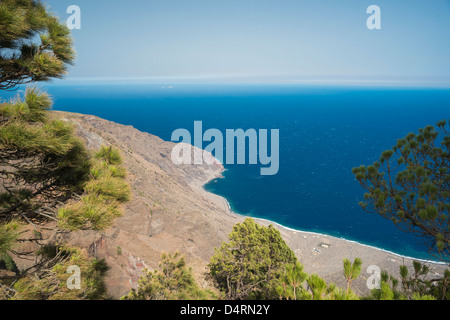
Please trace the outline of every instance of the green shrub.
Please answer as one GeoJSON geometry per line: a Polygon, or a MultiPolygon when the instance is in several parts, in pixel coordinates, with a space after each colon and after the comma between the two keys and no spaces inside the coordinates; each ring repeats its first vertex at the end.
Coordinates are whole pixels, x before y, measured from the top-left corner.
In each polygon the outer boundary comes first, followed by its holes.
{"type": "Polygon", "coordinates": [[[15,295],[11,298],[14,300],[62,300],[103,299],[108,298],[106,294],[106,287],[104,283],[104,278],[108,269],[104,260],[99,260],[90,258],[86,250],[72,247],[53,247],[52,250],[43,250],[42,253],[52,253],[54,254],[46,257],[50,262],[50,266],[38,277],[30,275],[23,277],[14,284],[15,295]],[[67,272],[70,265],[80,267],[80,289],[69,289],[67,283],[72,274],[67,272]]]}
{"type": "Polygon", "coordinates": [[[111,147],[102,146],[98,152],[95,154],[95,158],[107,161],[108,164],[120,164],[122,163],[122,159],[118,150],[111,147]]]}
{"type": "Polygon", "coordinates": [[[178,251],[173,254],[161,254],[160,270],[148,271],[147,269],[145,273],[141,278],[137,290],[131,290],[128,295],[121,298],[123,300],[204,300],[217,298],[211,290],[204,290],[199,287],[194,278],[191,268],[187,267],[185,260],[178,251]]]}
{"type": "Polygon", "coordinates": [[[251,218],[247,218],[243,223],[239,223],[234,226],[232,231],[229,235],[229,242],[223,242],[219,248],[215,248],[214,255],[211,257],[209,266],[211,275],[225,295],[227,299],[272,299],[278,297],[277,289],[284,274],[287,264],[297,264],[297,259],[294,253],[288,246],[282,238],[279,232],[272,225],[265,227],[258,224],[251,218]]]}
{"type": "Polygon", "coordinates": [[[106,197],[109,197],[120,202],[127,202],[130,198],[130,191],[128,183],[121,178],[118,178],[110,176],[100,176],[99,178],[90,180],[85,187],[85,191],[89,194],[106,197]]]}
{"type": "Polygon", "coordinates": [[[6,223],[0,223],[0,255],[6,254],[9,252],[16,242],[16,241],[20,234],[20,230],[21,224],[17,221],[14,220],[6,223]]]}
{"type": "Polygon", "coordinates": [[[89,173],[89,179],[84,186],[84,193],[80,201],[64,206],[58,210],[58,223],[61,228],[72,230],[85,229],[103,230],[111,226],[115,218],[123,214],[119,204],[130,200],[131,193],[129,185],[125,180],[126,174],[126,169],[117,163],[122,163],[118,150],[111,147],[102,147],[95,157],[91,164],[89,173]]]}
{"type": "Polygon", "coordinates": [[[83,195],[80,201],[62,208],[58,212],[58,223],[61,228],[72,230],[86,229],[103,230],[111,226],[115,218],[122,214],[117,202],[108,198],[87,193],[89,194],[83,195]]]}

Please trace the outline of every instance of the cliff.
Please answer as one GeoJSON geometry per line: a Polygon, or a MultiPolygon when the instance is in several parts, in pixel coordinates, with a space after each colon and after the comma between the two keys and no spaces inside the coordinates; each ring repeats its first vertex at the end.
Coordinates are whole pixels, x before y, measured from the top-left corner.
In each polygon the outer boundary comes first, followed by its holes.
{"type": "MultiPolygon", "coordinates": [[[[102,145],[113,145],[121,151],[128,174],[127,178],[132,188],[132,200],[125,205],[123,216],[117,219],[112,227],[104,232],[87,231],[69,232],[59,232],[49,231],[44,234],[44,241],[70,244],[88,248],[91,254],[100,258],[105,258],[110,268],[106,281],[109,293],[114,298],[119,298],[137,285],[138,280],[144,268],[157,269],[161,252],[172,252],[178,250],[186,256],[187,263],[191,266],[200,285],[204,287],[212,286],[205,278],[206,267],[215,247],[225,241],[234,224],[244,220],[244,217],[231,213],[224,199],[205,191],[202,186],[210,180],[221,176],[224,167],[219,163],[198,165],[177,165],[172,162],[170,155],[174,144],[147,133],[141,132],[130,126],[121,125],[93,116],[69,113],[56,112],[64,119],[73,123],[79,136],[85,140],[88,148],[96,149],[102,145]]],[[[288,244],[294,251],[308,273],[317,273],[328,281],[344,287],[342,260],[346,258],[352,260],[356,257],[360,257],[364,263],[360,278],[352,286],[358,294],[368,294],[366,282],[370,274],[366,272],[368,265],[375,265],[394,274],[398,274],[398,267],[403,263],[410,265],[410,260],[363,245],[323,235],[291,230],[276,226],[288,244]]],[[[432,265],[435,274],[442,273],[443,266],[432,265]]],[[[18,257],[21,266],[25,267],[29,262],[18,257]]],[[[258,220],[262,224],[269,225],[268,221],[258,220]]]]}

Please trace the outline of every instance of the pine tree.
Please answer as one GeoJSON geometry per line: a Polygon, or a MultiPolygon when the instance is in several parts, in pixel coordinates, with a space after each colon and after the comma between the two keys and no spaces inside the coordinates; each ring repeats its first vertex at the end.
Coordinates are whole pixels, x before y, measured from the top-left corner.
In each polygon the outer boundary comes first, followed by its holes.
{"type": "Polygon", "coordinates": [[[8,299],[15,300],[95,300],[108,298],[104,281],[106,274],[109,269],[104,260],[100,260],[90,257],[87,250],[74,247],[62,246],[44,246],[38,253],[37,257],[39,262],[34,273],[29,271],[24,276],[13,282],[8,299]],[[70,289],[67,284],[72,274],[67,272],[69,266],[78,266],[80,273],[80,289],[70,289]]]}
{"type": "Polygon", "coordinates": [[[76,192],[81,192],[84,182],[87,180],[90,166],[90,157],[81,140],[75,136],[71,125],[59,119],[52,117],[47,111],[51,106],[51,100],[47,94],[33,88],[28,88],[24,97],[0,105],[0,167],[0,221],[6,221],[19,218],[34,226],[33,218],[56,220],[56,209],[59,204],[67,200],[76,192]]]}
{"type": "MultiPolygon", "coordinates": [[[[34,87],[28,87],[24,95],[8,101],[0,101],[0,268],[15,272],[16,276],[11,276],[11,272],[0,274],[0,299],[93,299],[105,297],[103,279],[106,268],[105,262],[90,259],[78,249],[61,249],[60,253],[47,261],[37,252],[15,252],[17,242],[42,240],[41,227],[52,229],[55,224],[47,223],[53,220],[60,227],[72,230],[85,229],[103,230],[111,225],[115,217],[121,215],[120,204],[130,199],[130,189],[125,180],[126,170],[122,166],[119,151],[111,147],[103,147],[93,158],[82,140],[76,136],[72,125],[49,111],[53,102],[48,94],[34,87]],[[80,262],[86,281],[80,295],[64,289],[63,280],[69,262],[80,262]],[[37,260],[35,265],[19,272],[10,253],[18,255],[30,255],[37,260]],[[30,239],[20,238],[24,223],[31,225],[34,230],[30,239]]],[[[0,0],[0,90],[15,89],[21,84],[61,77],[74,58],[71,35],[68,28],[52,15],[39,0],[0,0]]]]}
{"type": "Polygon", "coordinates": [[[360,258],[355,258],[353,264],[347,259],[343,259],[344,269],[344,275],[347,282],[346,292],[349,294],[351,289],[351,285],[352,281],[356,279],[360,274],[361,272],[362,262],[360,258]]]}
{"type": "Polygon", "coordinates": [[[162,253],[161,260],[159,265],[160,269],[151,271],[147,270],[140,280],[137,289],[133,289],[125,296],[121,300],[202,300],[215,298],[215,296],[211,291],[201,289],[195,281],[191,268],[187,266],[184,258],[178,251],[172,254],[162,253]]]}
{"type": "Polygon", "coordinates": [[[294,252],[290,249],[282,238],[279,232],[272,225],[265,227],[258,224],[251,218],[247,218],[243,223],[239,223],[234,226],[232,231],[229,235],[229,242],[223,242],[219,248],[215,248],[215,254],[211,257],[209,266],[211,275],[217,282],[220,288],[225,294],[227,299],[265,299],[276,298],[280,295],[277,291],[284,274],[286,265],[291,264],[296,265],[297,261],[294,252]]]}
{"type": "Polygon", "coordinates": [[[66,72],[67,65],[71,63],[75,58],[70,30],[62,23],[38,0],[1,0],[0,5],[0,89],[12,89],[21,84],[58,78],[62,77],[66,72]]]}
{"type": "Polygon", "coordinates": [[[448,289],[450,276],[450,270],[445,270],[443,278],[434,278],[429,275],[430,268],[424,264],[417,261],[413,261],[413,271],[412,275],[406,266],[400,266],[400,280],[390,275],[385,271],[381,271],[380,289],[371,289],[371,293],[367,299],[376,300],[450,300],[450,293],[448,289]]]}
{"type": "Polygon", "coordinates": [[[297,262],[294,264],[290,264],[286,266],[285,283],[292,288],[293,299],[297,301],[299,294],[299,290],[301,294],[301,292],[303,288],[302,285],[305,280],[306,280],[307,276],[307,275],[303,270],[303,266],[299,263],[301,262],[297,262]]]}
{"type": "Polygon", "coordinates": [[[401,230],[418,235],[428,246],[429,252],[445,263],[449,263],[450,237],[450,202],[450,138],[449,131],[450,125],[445,120],[437,123],[438,131],[433,125],[420,129],[418,134],[411,133],[402,139],[398,140],[396,145],[390,150],[384,151],[379,160],[372,165],[353,168],[355,177],[366,191],[364,199],[360,204],[365,211],[378,214],[383,217],[390,220],[401,230]]]}

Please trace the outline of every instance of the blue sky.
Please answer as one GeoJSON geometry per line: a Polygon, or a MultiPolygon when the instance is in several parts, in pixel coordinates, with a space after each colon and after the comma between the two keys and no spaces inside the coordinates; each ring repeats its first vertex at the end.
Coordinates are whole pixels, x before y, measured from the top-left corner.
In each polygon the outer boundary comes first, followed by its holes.
{"type": "Polygon", "coordinates": [[[64,20],[70,16],[66,12],[68,5],[78,5],[81,10],[81,29],[72,31],[77,53],[77,62],[70,68],[69,79],[102,78],[139,78],[208,80],[215,79],[269,81],[338,81],[365,80],[369,81],[450,82],[450,0],[221,0],[128,0],[46,0],[47,4],[64,20]],[[381,30],[370,30],[366,27],[367,7],[374,4],[381,8],[381,30]]]}

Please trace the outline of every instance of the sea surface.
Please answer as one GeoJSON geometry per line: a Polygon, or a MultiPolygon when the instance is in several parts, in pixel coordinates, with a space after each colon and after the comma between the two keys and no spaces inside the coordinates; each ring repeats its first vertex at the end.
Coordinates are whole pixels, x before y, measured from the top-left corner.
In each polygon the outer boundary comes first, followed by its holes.
{"type": "Polygon", "coordinates": [[[353,167],[371,164],[379,158],[381,152],[392,147],[398,139],[425,126],[450,117],[450,89],[409,88],[284,85],[236,85],[113,83],[105,84],[77,83],[68,85],[47,85],[46,90],[54,97],[54,109],[94,115],[119,123],[133,126],[138,129],[158,136],[165,140],[170,140],[173,131],[179,128],[185,128],[193,134],[195,121],[202,121],[203,129],[216,128],[225,133],[225,129],[279,129],[280,141],[280,162],[278,174],[270,176],[260,176],[261,165],[240,164],[236,165],[225,164],[224,178],[211,181],[204,188],[227,199],[233,211],[248,216],[267,219],[290,228],[327,234],[373,246],[399,254],[422,259],[432,259],[418,238],[397,229],[391,221],[386,220],[375,214],[365,213],[357,203],[363,199],[364,191],[351,173],[353,167]]]}

